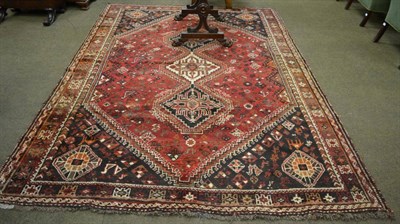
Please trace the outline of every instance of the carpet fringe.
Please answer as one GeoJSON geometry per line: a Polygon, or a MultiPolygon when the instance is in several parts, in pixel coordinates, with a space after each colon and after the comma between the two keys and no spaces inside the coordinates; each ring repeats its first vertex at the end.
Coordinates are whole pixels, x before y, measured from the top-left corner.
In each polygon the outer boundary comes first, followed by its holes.
{"type": "Polygon", "coordinates": [[[348,212],[340,213],[335,213],[311,212],[307,214],[287,215],[283,215],[281,216],[277,215],[253,214],[251,215],[235,214],[231,216],[201,212],[185,211],[174,211],[170,212],[162,211],[147,211],[149,212],[134,211],[108,210],[90,207],[78,207],[74,208],[70,207],[48,207],[4,204],[0,204],[0,209],[8,210],[23,211],[55,212],[67,212],[90,211],[100,214],[117,215],[130,215],[128,214],[144,216],[176,216],[206,219],[214,219],[224,221],[240,221],[261,219],[266,221],[283,220],[300,221],[309,220],[348,221],[359,221],[371,219],[382,220],[395,220],[393,213],[390,211],[371,211],[352,213],[348,212]]]}
{"type": "Polygon", "coordinates": [[[0,209],[4,209],[4,210],[9,209],[13,209],[16,207],[14,205],[8,204],[4,204],[0,203],[0,209]]]}

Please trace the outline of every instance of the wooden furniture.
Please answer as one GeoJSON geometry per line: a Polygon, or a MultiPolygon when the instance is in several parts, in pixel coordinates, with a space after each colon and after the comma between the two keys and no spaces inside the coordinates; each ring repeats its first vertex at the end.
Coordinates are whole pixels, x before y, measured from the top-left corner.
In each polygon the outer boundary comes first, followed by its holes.
{"type": "MultiPolygon", "coordinates": [[[[374,39],[374,42],[378,42],[383,35],[387,29],[389,25],[398,32],[400,32],[400,0],[392,0],[390,3],[389,9],[384,22],[383,23],[381,28],[378,33],[374,39]]],[[[399,68],[400,70],[400,65],[399,68]]]]}
{"type": "MultiPolygon", "coordinates": [[[[358,0],[358,1],[361,5],[367,9],[367,11],[364,15],[364,17],[361,23],[360,24],[361,27],[364,27],[369,19],[372,13],[387,13],[388,11],[391,0],[358,0]]],[[[355,0],[348,0],[348,1],[345,8],[347,11],[354,1],[355,0]]]]}
{"type": "Polygon", "coordinates": [[[174,46],[180,46],[189,39],[215,39],[219,41],[223,46],[228,47],[232,46],[232,42],[227,40],[224,36],[224,32],[219,32],[218,28],[212,27],[209,26],[207,21],[208,15],[212,15],[215,19],[219,21],[224,21],[219,15],[217,10],[213,9],[213,6],[209,5],[207,0],[196,0],[195,4],[189,5],[182,9],[181,14],[175,16],[175,20],[179,21],[186,17],[187,15],[192,14],[197,14],[199,17],[199,22],[196,27],[188,27],[186,32],[181,33],[178,39],[174,40],[172,44],[174,46]],[[197,32],[203,27],[209,33],[203,32],[197,32]]]}
{"type": "MultiPolygon", "coordinates": [[[[232,9],[232,0],[225,0],[225,3],[226,9],[232,9]]],[[[192,0],[192,4],[195,4],[196,0],[192,0]]]]}
{"type": "Polygon", "coordinates": [[[0,23],[4,20],[7,15],[7,9],[14,9],[15,11],[30,10],[44,10],[48,13],[42,25],[49,26],[55,21],[57,12],[64,12],[65,8],[66,0],[0,0],[0,23]]]}

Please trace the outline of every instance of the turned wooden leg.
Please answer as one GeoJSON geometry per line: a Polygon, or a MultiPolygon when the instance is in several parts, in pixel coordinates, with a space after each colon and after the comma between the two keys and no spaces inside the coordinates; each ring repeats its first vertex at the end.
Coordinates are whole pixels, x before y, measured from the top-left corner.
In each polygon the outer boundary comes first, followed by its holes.
{"type": "Polygon", "coordinates": [[[43,23],[44,26],[50,26],[53,22],[54,24],[54,22],[56,18],[56,9],[49,8],[47,9],[46,10],[48,14],[46,18],[43,23]]]}
{"type": "Polygon", "coordinates": [[[367,11],[364,15],[364,17],[361,23],[360,24],[361,27],[364,27],[368,20],[369,20],[370,16],[372,13],[371,11],[367,11]]]}
{"type": "Polygon", "coordinates": [[[232,9],[232,0],[225,0],[226,9],[232,9]]]}
{"type": "Polygon", "coordinates": [[[6,16],[7,16],[7,11],[6,13],[7,9],[8,8],[4,8],[0,7],[0,23],[4,21],[6,16]]]}
{"type": "Polygon", "coordinates": [[[345,9],[348,10],[352,4],[354,0],[348,0],[347,5],[346,3],[345,9]]]}
{"type": "Polygon", "coordinates": [[[383,25],[375,37],[373,41],[374,42],[378,42],[383,35],[387,29],[388,28],[388,24],[385,22],[383,22],[383,25]]]}

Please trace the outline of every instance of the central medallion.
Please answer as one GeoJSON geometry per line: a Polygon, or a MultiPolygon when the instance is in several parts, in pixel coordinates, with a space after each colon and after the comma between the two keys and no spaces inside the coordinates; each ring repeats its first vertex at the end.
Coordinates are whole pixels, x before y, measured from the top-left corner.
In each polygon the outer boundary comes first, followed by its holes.
{"type": "Polygon", "coordinates": [[[178,120],[184,124],[189,128],[195,128],[216,114],[220,109],[224,107],[220,102],[204,92],[197,88],[192,84],[189,88],[176,95],[164,103],[160,104],[172,115],[175,116],[178,120]]]}
{"type": "Polygon", "coordinates": [[[211,76],[217,77],[220,70],[226,67],[224,64],[212,59],[208,60],[206,55],[193,52],[188,53],[167,66],[161,67],[167,70],[169,74],[173,72],[173,76],[181,80],[183,79],[189,81],[190,83],[185,82],[185,85],[180,87],[179,90],[173,91],[168,90],[161,93],[155,98],[151,112],[157,119],[170,125],[179,130],[180,134],[203,134],[204,131],[216,125],[220,125],[231,118],[229,114],[232,111],[233,107],[230,97],[223,93],[210,88],[199,81],[206,77],[212,78],[211,76]]]}
{"type": "Polygon", "coordinates": [[[165,67],[167,68],[167,69],[175,74],[184,78],[193,83],[203,77],[211,74],[221,68],[217,65],[212,62],[202,58],[191,52],[190,54],[183,58],[165,67]]]}
{"type": "Polygon", "coordinates": [[[200,88],[191,83],[191,85],[182,90],[181,91],[171,95],[166,95],[156,99],[153,107],[152,114],[159,120],[170,124],[179,130],[181,134],[203,134],[203,132],[213,126],[222,124],[232,116],[228,115],[233,108],[232,101],[228,98],[214,93],[206,87],[200,88]]]}

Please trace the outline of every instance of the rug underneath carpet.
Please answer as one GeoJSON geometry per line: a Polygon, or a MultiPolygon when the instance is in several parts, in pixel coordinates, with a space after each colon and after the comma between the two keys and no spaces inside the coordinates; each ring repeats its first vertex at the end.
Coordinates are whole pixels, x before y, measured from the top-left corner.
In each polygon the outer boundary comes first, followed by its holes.
{"type": "Polygon", "coordinates": [[[391,213],[363,166],[340,123],[322,93],[276,13],[270,9],[231,11],[219,11],[226,21],[218,22],[211,18],[211,25],[216,27],[234,42],[232,47],[226,48],[211,40],[188,41],[182,47],[172,47],[171,43],[180,33],[196,23],[197,17],[190,16],[179,22],[172,20],[181,7],[136,6],[132,5],[109,5],[97,22],[58,86],[2,169],[0,175],[0,203],[27,206],[39,209],[90,209],[110,212],[130,212],[150,214],[180,214],[230,219],[275,218],[284,217],[296,219],[313,218],[346,218],[389,217],[391,213]]]}

